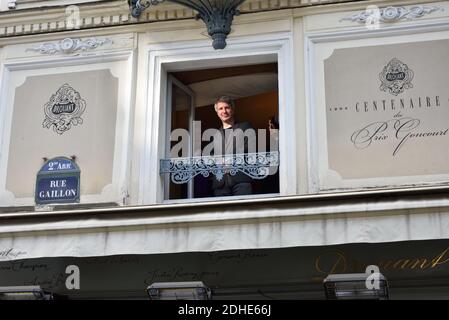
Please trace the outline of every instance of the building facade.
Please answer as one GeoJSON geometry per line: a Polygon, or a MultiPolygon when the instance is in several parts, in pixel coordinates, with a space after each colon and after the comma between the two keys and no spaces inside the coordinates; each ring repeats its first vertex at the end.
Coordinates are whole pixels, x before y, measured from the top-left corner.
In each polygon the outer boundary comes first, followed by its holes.
{"type": "Polygon", "coordinates": [[[391,299],[426,298],[448,298],[449,276],[449,99],[446,76],[449,70],[449,1],[246,0],[241,3],[223,49],[215,49],[205,23],[194,10],[170,1],[152,5],[134,18],[127,0],[82,1],[78,0],[0,0],[0,286],[37,285],[72,299],[130,298],[147,299],[146,287],[155,282],[202,281],[212,289],[214,299],[324,299],[323,280],[328,274],[365,272],[367,266],[376,265],[389,282],[391,299]],[[279,126],[277,146],[264,153],[260,143],[256,168],[243,154],[230,168],[254,178],[254,193],[246,196],[213,197],[210,179],[220,179],[221,168],[213,156],[210,162],[198,162],[210,141],[207,131],[220,126],[212,104],[220,94],[235,98],[237,118],[260,130],[259,142],[268,139],[267,120],[275,118],[279,126]],[[80,288],[67,288],[68,266],[77,266],[80,272],[80,288]]]}

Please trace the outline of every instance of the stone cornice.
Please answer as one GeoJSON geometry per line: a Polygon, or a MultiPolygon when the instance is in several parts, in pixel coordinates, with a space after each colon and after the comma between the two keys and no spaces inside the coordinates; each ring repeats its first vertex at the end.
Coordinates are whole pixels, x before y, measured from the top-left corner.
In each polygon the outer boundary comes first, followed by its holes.
{"type": "MultiPolygon", "coordinates": [[[[264,218],[259,212],[260,208],[266,206],[273,208],[292,208],[296,210],[288,215],[307,219],[337,218],[343,215],[347,217],[391,216],[401,214],[406,210],[409,214],[413,209],[417,213],[423,210],[431,210],[438,207],[441,212],[449,210],[449,200],[448,196],[449,186],[442,185],[430,187],[414,187],[398,189],[315,194],[309,195],[237,200],[227,200],[224,205],[223,201],[183,203],[184,204],[159,204],[143,206],[105,207],[101,208],[98,203],[89,209],[78,209],[74,206],[66,206],[62,205],[52,211],[33,212],[29,210],[33,207],[25,207],[22,213],[16,206],[10,213],[6,211],[0,212],[0,235],[8,228],[6,224],[22,221],[32,223],[33,220],[43,220],[65,221],[82,219],[93,214],[99,216],[97,227],[102,227],[101,217],[118,218],[115,224],[119,226],[123,226],[119,219],[128,219],[132,217],[139,219],[154,218],[158,220],[170,220],[174,223],[185,222],[183,216],[191,214],[201,214],[219,210],[225,206],[228,213],[239,212],[243,206],[248,213],[239,219],[245,220],[265,218],[266,219],[277,219],[281,217],[281,213],[267,213],[264,218]],[[250,217],[249,211],[253,211],[254,216],[250,217]]],[[[219,218],[212,216],[213,221],[230,219],[224,216],[219,218]]],[[[33,225],[31,233],[36,230],[37,226],[33,225]]],[[[189,222],[198,222],[197,218],[189,222]]]]}
{"type": "MultiPolygon", "coordinates": [[[[138,20],[131,17],[126,0],[114,0],[110,1],[79,4],[80,24],[78,29],[83,29],[102,28],[112,26],[123,26],[136,24],[187,19],[191,19],[195,17],[195,13],[193,10],[174,4],[167,2],[153,7],[149,10],[146,10],[138,20]]],[[[70,31],[75,29],[67,27],[65,6],[58,7],[49,7],[21,10],[15,10],[0,12],[0,38],[37,34],[62,31],[70,31]]],[[[307,7],[315,7],[322,4],[331,5],[334,3],[358,3],[367,1],[333,0],[335,1],[324,0],[320,1],[314,0],[248,0],[239,8],[242,14],[248,13],[283,9],[307,7]]]]}
{"type": "MultiPolygon", "coordinates": [[[[41,8],[0,12],[0,38],[7,38],[28,35],[45,34],[55,32],[85,30],[117,26],[127,26],[166,21],[192,19],[196,16],[194,11],[178,5],[167,2],[154,7],[144,12],[138,20],[131,17],[126,0],[114,0],[102,2],[79,4],[80,24],[75,28],[71,28],[67,23],[65,7],[41,8]]],[[[370,4],[387,6],[391,4],[400,4],[405,5],[419,2],[413,1],[361,0],[357,1],[345,0],[320,0],[247,0],[240,8],[241,14],[286,9],[295,9],[294,16],[298,16],[298,10],[305,15],[318,13],[322,11],[328,11],[354,10],[361,9],[370,4]]],[[[428,3],[432,1],[422,0],[418,3],[428,3]]]]}

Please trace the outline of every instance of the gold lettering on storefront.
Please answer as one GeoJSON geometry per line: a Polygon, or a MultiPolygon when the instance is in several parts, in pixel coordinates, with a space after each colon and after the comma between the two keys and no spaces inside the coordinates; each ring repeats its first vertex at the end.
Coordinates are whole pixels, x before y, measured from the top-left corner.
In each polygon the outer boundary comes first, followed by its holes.
{"type": "Polygon", "coordinates": [[[324,274],[348,273],[355,272],[365,272],[366,267],[370,265],[377,265],[380,269],[385,271],[390,270],[421,270],[434,269],[449,263],[449,247],[434,257],[407,258],[387,260],[383,260],[364,262],[347,257],[343,252],[338,250],[326,252],[318,256],[315,260],[315,267],[318,272],[324,274]]]}
{"type": "Polygon", "coordinates": [[[334,251],[319,255],[315,261],[315,266],[317,271],[321,273],[330,274],[339,273],[343,273],[346,271],[347,267],[347,262],[343,252],[339,251],[334,251]],[[322,267],[322,260],[323,260],[325,256],[330,256],[332,261],[334,262],[330,265],[333,266],[328,270],[323,270],[322,267]]]}
{"type": "Polygon", "coordinates": [[[445,259],[447,260],[441,261],[447,254],[449,250],[449,246],[447,249],[435,258],[432,261],[432,268],[436,267],[436,266],[444,264],[448,262],[449,262],[449,257],[445,259]]]}

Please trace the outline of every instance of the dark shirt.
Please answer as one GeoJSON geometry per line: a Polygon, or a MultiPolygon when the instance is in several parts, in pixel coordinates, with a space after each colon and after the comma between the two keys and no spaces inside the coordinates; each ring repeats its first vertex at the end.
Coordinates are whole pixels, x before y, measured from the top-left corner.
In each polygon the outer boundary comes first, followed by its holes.
{"type": "MultiPolygon", "coordinates": [[[[248,137],[245,137],[245,131],[249,129],[255,130],[249,122],[242,122],[240,123],[236,123],[230,128],[224,129],[220,128],[221,137],[214,137],[215,151],[214,155],[217,156],[222,155],[243,154],[256,151],[256,133],[252,134],[248,137]],[[237,141],[240,141],[244,144],[240,146],[237,145],[237,141]],[[233,138],[235,134],[236,138],[233,138]],[[221,144],[221,148],[220,148],[219,144],[221,144]],[[221,149],[221,153],[218,151],[221,149]],[[220,140],[222,141],[215,141],[220,140]]],[[[212,188],[215,189],[223,188],[225,186],[232,186],[238,183],[247,182],[252,182],[252,178],[239,171],[234,175],[226,174],[220,182],[214,175],[213,178],[212,188]]]]}

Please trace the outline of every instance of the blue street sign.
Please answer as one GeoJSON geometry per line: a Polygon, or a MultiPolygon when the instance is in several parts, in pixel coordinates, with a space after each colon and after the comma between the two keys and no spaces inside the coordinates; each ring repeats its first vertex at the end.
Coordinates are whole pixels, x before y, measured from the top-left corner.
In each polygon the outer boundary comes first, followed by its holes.
{"type": "Polygon", "coordinates": [[[37,175],[35,197],[36,204],[65,203],[74,203],[79,202],[80,196],[80,171],[75,162],[68,158],[64,157],[58,157],[49,160],[42,166],[37,175]]]}

